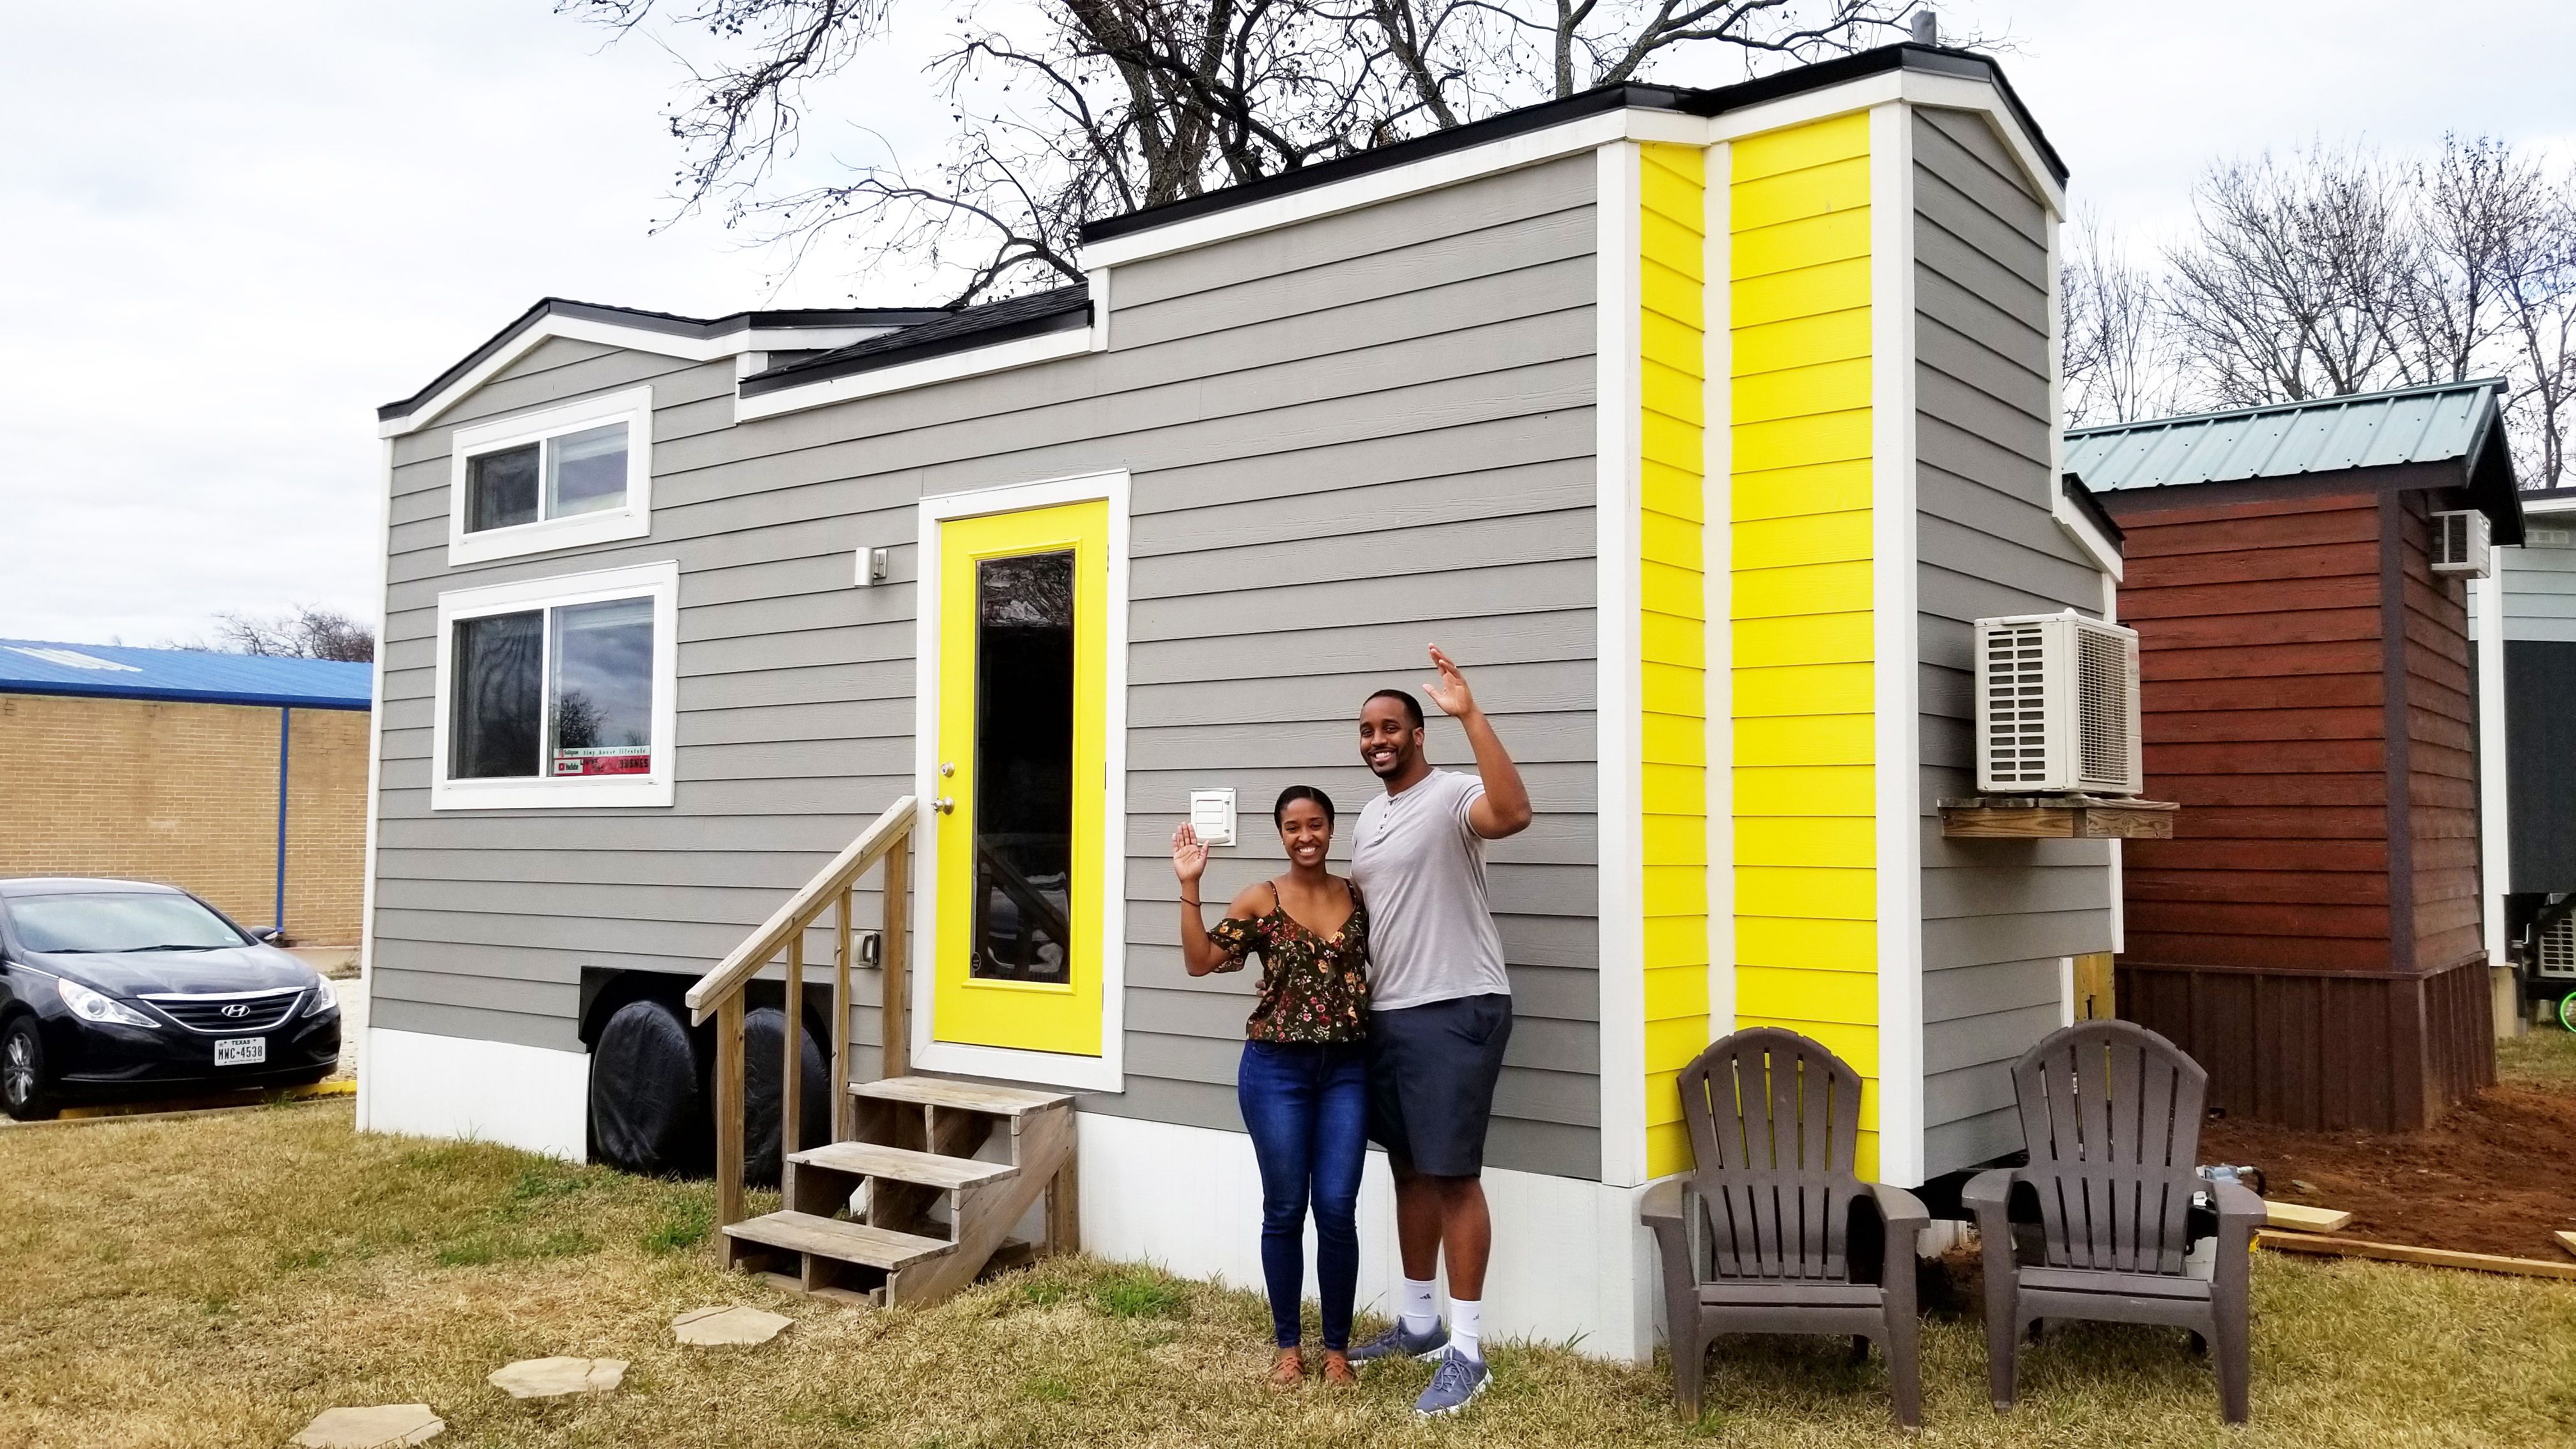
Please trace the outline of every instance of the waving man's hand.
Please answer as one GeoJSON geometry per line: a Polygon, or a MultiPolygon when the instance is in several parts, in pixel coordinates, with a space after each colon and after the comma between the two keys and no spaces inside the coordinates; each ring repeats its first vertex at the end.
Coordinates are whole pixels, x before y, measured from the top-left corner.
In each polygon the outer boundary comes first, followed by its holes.
{"type": "Polygon", "coordinates": [[[1437,681],[1426,685],[1426,692],[1438,708],[1451,717],[1463,719],[1476,712],[1477,708],[1468,684],[1452,660],[1436,644],[1429,647],[1429,657],[1440,675],[1437,681]]]}

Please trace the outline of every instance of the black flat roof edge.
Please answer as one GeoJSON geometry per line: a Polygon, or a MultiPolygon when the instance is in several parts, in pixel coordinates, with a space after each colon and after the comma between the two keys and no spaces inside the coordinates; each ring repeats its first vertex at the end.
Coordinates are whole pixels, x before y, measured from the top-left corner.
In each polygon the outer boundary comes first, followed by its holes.
{"type": "Polygon", "coordinates": [[[251,694],[206,690],[125,688],[50,681],[0,681],[0,695],[34,695],[236,705],[255,707],[365,711],[372,709],[372,701],[348,702],[322,698],[251,694]]]}
{"type": "Polygon", "coordinates": [[[1978,53],[1906,42],[1857,52],[1720,88],[1694,89],[1631,83],[1601,87],[1468,124],[1161,205],[1085,223],[1079,232],[1082,243],[1102,241],[1556,126],[1604,112],[1629,108],[1659,110],[1707,117],[1897,69],[1911,69],[1991,82],[2041,155],[2054,180],[2062,187],[2068,176],[2064,164],[1993,60],[1978,53]]]}
{"type": "Polygon", "coordinates": [[[2125,533],[2089,487],[2073,471],[2061,474],[2061,491],[2117,548],[2125,545],[2125,533]]]}
{"type": "Polygon", "coordinates": [[[380,423],[409,415],[547,316],[566,316],[677,336],[704,338],[760,327],[836,327],[880,323],[902,327],[954,315],[945,308],[780,309],[742,311],[711,319],[549,297],[544,297],[412,396],[377,408],[380,423]]]}
{"type": "Polygon", "coordinates": [[[745,398],[1017,340],[1089,326],[1092,308],[1086,292],[1078,286],[1061,289],[1068,294],[1060,303],[988,326],[952,332],[907,343],[895,337],[887,345],[853,356],[834,353],[778,367],[746,378],[739,385],[740,395],[745,398]]]}

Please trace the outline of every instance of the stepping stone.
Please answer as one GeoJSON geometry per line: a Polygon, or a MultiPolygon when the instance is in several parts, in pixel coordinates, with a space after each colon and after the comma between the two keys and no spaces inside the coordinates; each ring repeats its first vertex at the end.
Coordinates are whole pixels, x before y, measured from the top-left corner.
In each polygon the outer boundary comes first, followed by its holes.
{"type": "Polygon", "coordinates": [[[512,1362],[488,1375],[488,1382],[517,1399],[558,1397],[577,1394],[610,1392],[618,1388],[629,1362],[621,1360],[560,1356],[512,1362]]]}
{"type": "Polygon", "coordinates": [[[444,1432],[446,1424],[425,1404],[333,1408],[323,1412],[289,1442],[304,1449],[383,1449],[420,1444],[444,1432]]]}
{"type": "Polygon", "coordinates": [[[696,1309],[679,1315],[671,1322],[675,1337],[680,1344],[700,1347],[757,1345],[769,1341],[794,1321],[786,1316],[742,1305],[696,1309]]]}

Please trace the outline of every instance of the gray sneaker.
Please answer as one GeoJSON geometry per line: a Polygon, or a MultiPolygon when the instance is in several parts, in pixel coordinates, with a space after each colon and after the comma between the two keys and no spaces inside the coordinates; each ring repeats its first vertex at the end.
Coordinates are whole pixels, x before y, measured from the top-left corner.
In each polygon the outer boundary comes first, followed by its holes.
{"type": "Polygon", "coordinates": [[[1453,1349],[1443,1355],[1432,1381],[1416,1401],[1417,1415],[1428,1417],[1455,1414],[1490,1385],[1491,1372],[1482,1360],[1453,1349]]]}
{"type": "Polygon", "coordinates": [[[1375,1339],[1349,1352],[1347,1359],[1354,1365],[1390,1358],[1405,1357],[1427,1360],[1438,1356],[1449,1344],[1449,1334],[1445,1324],[1436,1324],[1428,1333],[1418,1336],[1407,1333],[1400,1321],[1375,1339]]]}

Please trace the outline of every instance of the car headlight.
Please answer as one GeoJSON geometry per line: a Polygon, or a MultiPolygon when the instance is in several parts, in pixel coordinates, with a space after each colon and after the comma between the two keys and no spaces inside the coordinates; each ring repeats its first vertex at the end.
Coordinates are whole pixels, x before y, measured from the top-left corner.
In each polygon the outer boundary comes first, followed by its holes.
{"type": "Polygon", "coordinates": [[[334,987],[328,978],[320,978],[317,988],[302,1015],[310,1017],[336,1008],[338,1004],[334,987]]]}
{"type": "Polygon", "coordinates": [[[58,980],[57,985],[61,998],[74,1015],[90,1022],[131,1026],[152,1029],[158,1024],[139,1012],[97,992],[69,980],[58,980]]]}

